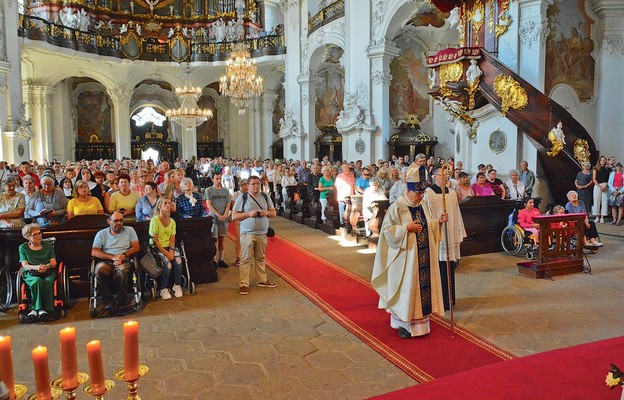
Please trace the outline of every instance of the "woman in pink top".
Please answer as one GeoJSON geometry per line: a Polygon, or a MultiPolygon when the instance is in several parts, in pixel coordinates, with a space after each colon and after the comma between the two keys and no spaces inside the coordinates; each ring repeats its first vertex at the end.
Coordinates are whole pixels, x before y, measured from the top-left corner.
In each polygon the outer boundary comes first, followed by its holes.
{"type": "Polygon", "coordinates": [[[541,216],[540,211],[534,207],[534,201],[531,197],[525,200],[525,208],[521,210],[518,214],[518,221],[520,226],[524,229],[529,231],[533,233],[535,238],[535,243],[537,244],[539,237],[539,224],[535,223],[534,220],[535,217],[541,216]]]}
{"type": "Polygon", "coordinates": [[[459,183],[455,189],[457,196],[458,200],[462,200],[466,198],[476,196],[471,186],[469,185],[468,174],[464,172],[459,173],[458,181],[459,183]]]}
{"type": "Polygon", "coordinates": [[[624,169],[622,163],[617,163],[615,171],[611,172],[608,182],[609,189],[608,198],[608,203],[612,208],[613,221],[610,223],[618,226],[621,225],[622,218],[624,213],[624,169]]]}
{"type": "Polygon", "coordinates": [[[471,187],[473,191],[475,196],[495,196],[491,186],[488,184],[486,184],[486,178],[484,173],[479,172],[476,177],[476,181],[471,187]]]}

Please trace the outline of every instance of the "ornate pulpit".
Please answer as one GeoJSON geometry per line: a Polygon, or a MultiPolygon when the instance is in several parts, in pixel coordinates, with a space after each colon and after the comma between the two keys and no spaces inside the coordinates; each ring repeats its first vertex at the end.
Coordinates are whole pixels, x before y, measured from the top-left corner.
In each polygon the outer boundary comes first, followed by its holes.
{"type": "Polygon", "coordinates": [[[391,136],[389,144],[390,148],[390,154],[399,157],[408,155],[413,162],[416,154],[423,153],[427,158],[435,156],[435,147],[438,143],[437,138],[423,133],[421,132],[419,124],[417,120],[413,121],[409,120],[401,123],[399,132],[391,136]]]}

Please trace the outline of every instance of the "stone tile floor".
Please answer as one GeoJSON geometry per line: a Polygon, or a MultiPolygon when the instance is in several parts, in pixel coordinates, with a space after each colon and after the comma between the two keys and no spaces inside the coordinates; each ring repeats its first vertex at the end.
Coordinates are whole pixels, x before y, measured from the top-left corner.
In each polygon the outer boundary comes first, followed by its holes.
{"type": "MultiPolygon", "coordinates": [[[[123,362],[122,322],[133,317],[141,323],[141,360],[150,367],[150,373],[139,381],[139,392],[144,399],[225,399],[238,398],[261,399],[363,399],[417,383],[327,316],[302,295],[274,274],[269,274],[279,285],[275,289],[252,287],[249,296],[238,295],[238,269],[232,267],[219,270],[220,279],[218,283],[199,285],[196,294],[182,298],[148,303],[144,310],[130,317],[90,320],[85,299],[77,301],[66,319],[52,324],[20,325],[17,320],[15,307],[0,316],[0,335],[12,335],[16,381],[34,387],[30,350],[38,345],[49,346],[51,376],[60,375],[58,330],[68,325],[77,326],[80,351],[79,370],[88,372],[83,347],[89,340],[98,339],[102,341],[106,373],[110,378],[123,362]]],[[[458,303],[454,315],[457,324],[520,356],[621,335],[624,325],[618,300],[624,290],[623,240],[616,228],[599,226],[605,246],[598,254],[589,256],[594,275],[578,274],[556,277],[552,280],[533,280],[517,274],[514,264],[524,258],[493,254],[464,258],[457,272],[458,303]]],[[[273,225],[279,234],[363,276],[370,276],[374,251],[278,217],[273,225]]],[[[107,399],[122,399],[126,398],[125,383],[119,381],[107,399]]],[[[233,246],[228,241],[227,260],[233,260],[233,246]]],[[[81,392],[79,399],[90,398],[81,392]]]]}

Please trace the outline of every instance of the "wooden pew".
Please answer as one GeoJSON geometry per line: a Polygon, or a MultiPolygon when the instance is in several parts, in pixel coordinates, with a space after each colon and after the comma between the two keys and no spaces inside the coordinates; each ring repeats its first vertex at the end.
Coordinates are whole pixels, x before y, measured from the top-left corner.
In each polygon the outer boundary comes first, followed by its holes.
{"type": "Polygon", "coordinates": [[[507,225],[509,216],[514,209],[519,209],[523,207],[521,200],[503,200],[495,196],[485,196],[481,197],[470,197],[459,202],[460,209],[462,216],[467,236],[463,241],[461,245],[461,255],[465,256],[488,253],[498,252],[503,251],[500,238],[503,230],[507,225]]]}
{"type": "MultiPolygon", "coordinates": [[[[109,227],[106,215],[77,216],[63,224],[42,228],[43,237],[56,237],[55,250],[58,261],[63,261],[70,275],[70,288],[72,297],[83,297],[88,296],[88,272],[91,260],[91,250],[94,238],[98,231],[109,227]]],[[[212,261],[216,253],[215,245],[211,233],[212,217],[192,219],[176,219],[177,229],[176,241],[184,241],[192,281],[196,283],[216,282],[218,278],[216,268],[212,261]]],[[[13,271],[17,271],[19,267],[18,247],[26,241],[21,235],[21,228],[0,229],[0,260],[13,271]]],[[[124,226],[132,226],[136,231],[143,250],[148,238],[149,222],[137,222],[129,220],[124,222],[124,226]]]]}
{"type": "Polygon", "coordinates": [[[389,206],[389,200],[376,200],[371,203],[372,212],[372,216],[368,224],[369,228],[372,233],[369,238],[369,242],[377,243],[378,238],[380,233],[380,229],[387,210],[389,206]]]}

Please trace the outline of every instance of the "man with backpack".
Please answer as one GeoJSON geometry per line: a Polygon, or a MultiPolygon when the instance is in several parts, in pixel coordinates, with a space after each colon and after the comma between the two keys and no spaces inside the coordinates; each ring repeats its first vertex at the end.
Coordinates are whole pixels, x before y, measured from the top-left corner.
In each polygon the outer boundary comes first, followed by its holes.
{"type": "Polygon", "coordinates": [[[249,291],[249,285],[250,265],[253,259],[259,282],[258,287],[276,288],[276,284],[268,279],[265,266],[265,252],[267,244],[267,234],[269,227],[269,218],[276,218],[276,211],[270,198],[260,191],[260,178],[252,175],[248,180],[249,191],[243,194],[236,199],[233,209],[232,219],[241,221],[240,226],[241,259],[240,266],[240,286],[239,291],[241,295],[247,295],[249,291]]]}

